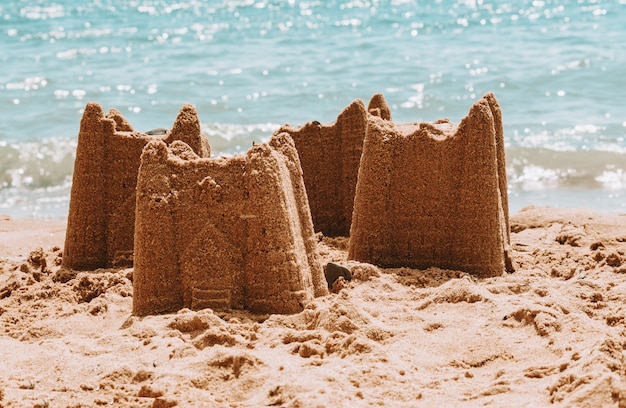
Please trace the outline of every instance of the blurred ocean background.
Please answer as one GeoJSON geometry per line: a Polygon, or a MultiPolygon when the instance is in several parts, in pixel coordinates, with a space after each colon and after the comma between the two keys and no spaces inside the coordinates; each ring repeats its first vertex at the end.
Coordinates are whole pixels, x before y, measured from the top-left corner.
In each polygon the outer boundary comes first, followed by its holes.
{"type": "Polygon", "coordinates": [[[82,111],[89,100],[121,111],[138,131],[171,126],[183,103],[195,104],[214,154],[245,152],[254,142],[266,140],[276,128],[285,123],[296,125],[315,120],[330,124],[350,101],[360,98],[367,104],[373,93],[384,93],[395,121],[432,121],[445,117],[457,123],[484,93],[494,91],[503,111],[511,214],[529,204],[559,207],[585,207],[612,213],[626,213],[626,0],[546,0],[490,1],[485,0],[387,1],[331,0],[327,1],[265,0],[214,1],[192,0],[3,0],[0,4],[0,213],[18,218],[61,219],[67,216],[76,141],[82,111]]]}

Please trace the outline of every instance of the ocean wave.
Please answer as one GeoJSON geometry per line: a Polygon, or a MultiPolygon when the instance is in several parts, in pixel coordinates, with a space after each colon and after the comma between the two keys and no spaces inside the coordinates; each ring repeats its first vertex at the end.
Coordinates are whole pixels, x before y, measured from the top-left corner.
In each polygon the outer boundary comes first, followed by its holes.
{"type": "Polygon", "coordinates": [[[532,149],[539,148],[561,152],[596,151],[626,155],[626,123],[613,123],[600,125],[592,124],[579,124],[572,126],[565,126],[557,128],[546,126],[542,128],[520,127],[506,131],[505,142],[510,146],[532,149]]]}
{"type": "MultiPolygon", "coordinates": [[[[0,190],[14,189],[23,190],[50,189],[70,186],[77,143],[77,138],[59,137],[53,137],[37,142],[16,142],[0,141],[0,190]]],[[[231,155],[247,151],[255,143],[262,143],[267,141],[271,135],[280,125],[273,123],[261,123],[244,125],[224,123],[201,123],[201,131],[207,136],[210,141],[213,156],[224,155],[231,155]]]]}
{"type": "Polygon", "coordinates": [[[534,148],[514,147],[507,149],[507,176],[509,184],[512,188],[527,190],[534,190],[575,187],[585,189],[619,189],[626,188],[626,152],[611,152],[598,150],[590,151],[562,151],[545,148],[534,148]]]}
{"type": "MultiPolygon", "coordinates": [[[[586,150],[558,150],[540,147],[507,146],[506,151],[508,185],[513,208],[519,208],[524,200],[533,200],[532,204],[540,204],[549,199],[556,204],[566,202],[589,202],[589,195],[604,197],[596,206],[611,212],[625,211],[626,204],[626,151],[586,150]]],[[[67,213],[77,141],[71,138],[50,138],[41,142],[11,143],[0,141],[0,212],[19,217],[51,218],[64,218],[67,213]]],[[[225,123],[204,123],[200,127],[209,140],[212,148],[212,156],[230,156],[245,152],[255,143],[266,142],[279,125],[274,123],[260,123],[245,125],[225,123]]]]}
{"type": "MultiPolygon", "coordinates": [[[[535,139],[520,143],[507,143],[506,154],[508,183],[514,188],[530,190],[565,187],[596,188],[605,189],[626,188],[626,147],[618,142],[599,142],[584,149],[576,148],[576,141],[567,146],[559,144],[552,145],[535,139]]],[[[53,188],[59,186],[68,186],[71,182],[77,142],[76,138],[56,137],[45,139],[40,142],[14,142],[0,141],[0,189],[16,188],[22,189],[53,188]]],[[[245,125],[228,123],[201,122],[201,132],[207,136],[214,156],[244,153],[254,144],[266,142],[274,131],[281,126],[276,123],[258,123],[245,125]]]]}
{"type": "Polygon", "coordinates": [[[262,143],[268,140],[273,132],[279,128],[280,124],[270,123],[262,123],[246,125],[242,125],[225,123],[202,123],[201,130],[208,137],[212,152],[212,155],[231,155],[235,153],[244,152],[251,148],[253,143],[262,143]]]}
{"type": "Polygon", "coordinates": [[[22,188],[27,189],[44,188],[67,185],[70,181],[75,156],[76,140],[68,138],[51,138],[38,142],[9,143],[5,141],[0,141],[0,188],[4,189],[11,188],[22,188]]]}

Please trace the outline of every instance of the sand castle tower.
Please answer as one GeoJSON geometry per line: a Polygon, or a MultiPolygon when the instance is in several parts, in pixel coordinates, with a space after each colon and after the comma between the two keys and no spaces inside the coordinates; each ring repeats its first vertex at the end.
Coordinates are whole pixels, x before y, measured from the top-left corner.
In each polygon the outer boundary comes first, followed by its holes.
{"type": "Polygon", "coordinates": [[[391,113],[390,109],[383,94],[379,93],[372,96],[368,105],[368,112],[373,115],[381,118],[385,120],[392,121],[391,113]]]}
{"type": "Polygon", "coordinates": [[[509,247],[508,201],[501,111],[494,94],[487,94],[472,106],[467,116],[457,126],[446,119],[431,123],[417,123],[397,124],[373,116],[369,118],[357,184],[349,247],[349,259],[372,263],[383,266],[426,268],[432,266],[461,270],[483,277],[501,275],[505,270],[512,271],[509,247]]]}
{"type": "Polygon", "coordinates": [[[198,157],[185,143],[175,142],[168,147],[161,141],[150,142],[143,151],[138,178],[135,247],[133,314],[144,315],[177,310],[181,308],[201,309],[209,307],[214,309],[243,308],[262,313],[292,313],[301,311],[312,298],[328,293],[315,237],[297,152],[290,136],[285,133],[272,136],[268,144],[255,145],[246,155],[205,159],[198,157]]]}
{"type": "Polygon", "coordinates": [[[356,183],[369,111],[386,119],[390,118],[389,108],[382,94],[376,94],[371,100],[367,110],[361,100],[355,100],[339,115],[335,123],[323,125],[318,122],[310,122],[300,127],[283,126],[275,134],[286,132],[293,138],[300,160],[315,230],[320,231],[327,236],[349,236],[356,183]]]}
{"type": "Polygon", "coordinates": [[[210,152],[208,140],[201,135],[200,124],[195,108],[190,105],[183,106],[170,132],[164,130],[163,135],[149,135],[135,131],[117,110],[113,109],[105,116],[101,107],[95,103],[88,103],[82,117],[78,139],[63,260],[64,267],[79,269],[94,269],[132,262],[136,183],[142,149],[149,141],[157,139],[169,143],[175,140],[181,140],[188,144],[202,157],[208,157],[210,152]]]}

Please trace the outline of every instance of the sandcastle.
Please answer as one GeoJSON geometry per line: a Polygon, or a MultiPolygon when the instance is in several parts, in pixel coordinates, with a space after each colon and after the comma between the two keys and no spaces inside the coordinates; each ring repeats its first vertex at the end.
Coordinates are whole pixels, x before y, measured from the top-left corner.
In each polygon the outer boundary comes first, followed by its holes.
{"type": "Polygon", "coordinates": [[[320,231],[327,236],[349,236],[355,191],[364,138],[367,124],[368,112],[387,120],[391,119],[389,108],[382,94],[376,94],[371,99],[367,110],[361,100],[357,99],[344,109],[333,124],[323,125],[318,122],[310,122],[300,127],[282,126],[275,134],[286,132],[293,138],[300,159],[315,231],[320,231]]]}
{"type": "Polygon", "coordinates": [[[88,103],[82,117],[79,131],[63,259],[63,267],[78,269],[94,269],[132,262],[137,175],[143,148],[149,141],[157,139],[169,143],[175,140],[181,140],[188,144],[199,156],[208,157],[210,153],[208,140],[201,135],[200,125],[195,108],[190,105],[183,106],[171,130],[161,135],[149,135],[135,131],[116,109],[111,109],[106,116],[98,103],[88,103]]]}
{"type": "Polygon", "coordinates": [[[389,267],[441,268],[459,269],[484,278],[513,270],[509,246],[508,202],[501,111],[493,93],[476,102],[458,126],[449,122],[394,124],[384,96],[373,96],[367,109],[359,99],[346,108],[331,126],[312,122],[296,129],[285,125],[265,144],[255,145],[244,156],[209,158],[208,141],[202,136],[195,108],[185,104],[170,131],[158,136],[134,131],[118,111],[112,110],[105,116],[99,104],[88,103],[81,122],[63,263],[65,267],[92,269],[111,266],[134,256],[133,315],[144,315],[190,308],[244,308],[259,313],[293,313],[301,311],[313,298],[328,293],[313,227],[329,236],[350,235],[348,258],[389,267]]]}
{"type": "Polygon", "coordinates": [[[133,287],[133,315],[143,315],[177,310],[182,308],[199,309],[210,307],[216,309],[243,308],[260,313],[292,313],[301,311],[311,299],[328,293],[315,237],[299,160],[293,141],[287,133],[272,136],[268,143],[253,146],[246,154],[233,157],[201,158],[183,142],[173,142],[169,147],[161,141],[151,141],[144,149],[138,174],[133,287]]]}
{"type": "Polygon", "coordinates": [[[494,95],[489,93],[471,107],[468,115],[457,126],[445,119],[432,123],[416,123],[398,124],[373,116],[369,117],[356,189],[350,237],[348,258],[388,267],[411,267],[423,269],[433,266],[462,270],[480,277],[500,276],[505,270],[513,272],[513,265],[510,257],[507,186],[501,110],[494,95]]]}

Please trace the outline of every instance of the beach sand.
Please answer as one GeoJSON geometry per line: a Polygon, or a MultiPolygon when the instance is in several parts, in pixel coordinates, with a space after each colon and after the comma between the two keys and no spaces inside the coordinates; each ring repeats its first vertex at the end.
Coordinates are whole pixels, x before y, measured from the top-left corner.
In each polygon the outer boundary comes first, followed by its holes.
{"type": "Polygon", "coordinates": [[[16,220],[0,216],[0,407],[87,407],[110,406],[162,407],[237,407],[282,406],[287,407],[542,406],[583,407],[626,406],[620,397],[626,373],[623,354],[626,342],[626,215],[608,215],[581,209],[526,208],[510,218],[512,254],[517,267],[516,273],[479,280],[461,271],[399,268],[387,269],[347,260],[348,239],[318,236],[322,260],[350,267],[353,277],[339,292],[316,298],[300,313],[289,315],[254,315],[244,311],[181,310],[177,313],[142,317],[132,316],[132,269],[103,269],[73,274],[60,268],[66,223],[16,220]]]}

